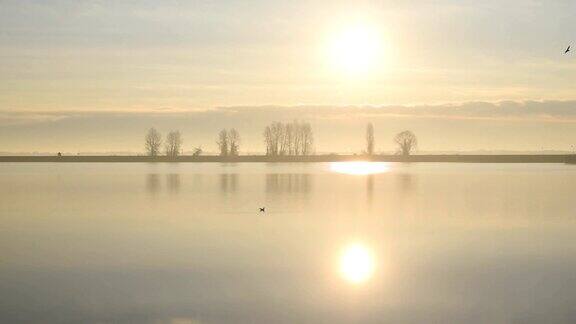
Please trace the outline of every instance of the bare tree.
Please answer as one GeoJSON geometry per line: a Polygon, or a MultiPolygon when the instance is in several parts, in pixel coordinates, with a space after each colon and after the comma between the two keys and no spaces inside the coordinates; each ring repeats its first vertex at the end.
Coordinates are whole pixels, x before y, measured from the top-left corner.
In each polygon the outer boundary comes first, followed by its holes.
{"type": "Polygon", "coordinates": [[[273,137],[271,129],[271,127],[267,125],[264,131],[264,140],[266,147],[266,156],[273,155],[273,137]]]}
{"type": "Polygon", "coordinates": [[[308,155],[312,153],[313,151],[313,145],[314,141],[313,138],[313,134],[311,126],[309,123],[303,123],[301,126],[301,134],[302,138],[301,147],[301,155],[308,155]]]}
{"type": "Polygon", "coordinates": [[[302,149],[303,138],[302,129],[303,124],[295,120],[292,124],[293,124],[294,131],[293,138],[293,155],[297,155],[295,156],[301,155],[302,149]]]}
{"type": "Polygon", "coordinates": [[[266,154],[271,156],[275,156],[283,154],[284,139],[283,138],[283,124],[279,122],[274,122],[265,128],[264,134],[266,146],[266,154]]]}
{"type": "Polygon", "coordinates": [[[166,155],[173,158],[178,156],[180,153],[182,144],[182,140],[181,133],[178,131],[171,131],[167,136],[165,145],[166,155]]]}
{"type": "Polygon", "coordinates": [[[239,154],[240,136],[237,130],[235,129],[231,129],[228,133],[229,151],[229,155],[232,156],[238,156],[239,154]]]}
{"type": "Polygon", "coordinates": [[[275,156],[280,155],[284,155],[285,153],[284,129],[284,125],[279,122],[275,122],[270,125],[271,139],[271,155],[275,156]]]}
{"type": "Polygon", "coordinates": [[[366,153],[369,155],[373,155],[374,151],[374,129],[372,123],[368,123],[366,130],[366,153]]]}
{"type": "Polygon", "coordinates": [[[296,121],[292,122],[294,123],[289,123],[284,125],[284,138],[286,154],[291,156],[296,155],[295,152],[295,135],[298,125],[296,121]]]}
{"type": "Polygon", "coordinates": [[[266,127],[264,133],[264,139],[266,146],[266,155],[274,156],[283,155],[290,155],[294,156],[301,155],[309,155],[312,151],[313,140],[311,127],[309,123],[294,121],[291,123],[287,123],[275,122],[266,127]]]}
{"type": "Polygon", "coordinates": [[[147,133],[147,134],[145,138],[145,148],[148,156],[152,156],[153,157],[158,156],[160,152],[161,142],[161,134],[154,128],[150,128],[147,133]]]}
{"type": "Polygon", "coordinates": [[[394,141],[398,146],[399,150],[398,153],[400,153],[405,156],[408,156],[417,146],[417,139],[414,133],[410,131],[406,130],[397,134],[394,139],[394,141]]]}
{"type": "Polygon", "coordinates": [[[196,147],[193,152],[192,156],[196,156],[194,157],[200,156],[203,152],[202,148],[200,147],[196,147]]]}
{"type": "Polygon", "coordinates": [[[286,155],[288,146],[286,126],[285,124],[280,122],[276,122],[275,124],[274,122],[272,129],[275,136],[276,147],[277,155],[286,155]]]}
{"type": "Polygon", "coordinates": [[[228,133],[226,129],[222,129],[219,133],[217,142],[219,149],[220,152],[220,156],[228,156],[229,152],[229,144],[228,133]]]}

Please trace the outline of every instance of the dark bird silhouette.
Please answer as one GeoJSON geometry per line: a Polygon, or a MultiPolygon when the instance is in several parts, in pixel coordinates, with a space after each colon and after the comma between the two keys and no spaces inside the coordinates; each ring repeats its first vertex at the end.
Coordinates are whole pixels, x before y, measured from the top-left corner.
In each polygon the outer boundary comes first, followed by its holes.
{"type": "Polygon", "coordinates": [[[571,46],[569,45],[565,51],[564,54],[568,54],[566,53],[570,52],[571,46]]]}
{"type": "Polygon", "coordinates": [[[259,210],[261,212],[265,212],[265,207],[260,207],[259,210]]]}

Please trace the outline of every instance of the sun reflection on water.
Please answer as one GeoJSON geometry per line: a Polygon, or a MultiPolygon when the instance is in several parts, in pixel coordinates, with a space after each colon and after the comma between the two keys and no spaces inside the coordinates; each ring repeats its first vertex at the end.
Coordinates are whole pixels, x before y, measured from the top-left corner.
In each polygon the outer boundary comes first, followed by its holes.
{"type": "Polygon", "coordinates": [[[334,162],[330,163],[330,170],[334,172],[339,173],[355,175],[365,175],[381,173],[387,172],[390,168],[389,164],[384,162],[353,161],[354,162],[334,162]]]}
{"type": "Polygon", "coordinates": [[[339,271],[344,279],[354,284],[359,284],[365,282],[371,278],[375,269],[375,260],[372,251],[361,243],[353,243],[345,247],[340,257],[339,271]]]}

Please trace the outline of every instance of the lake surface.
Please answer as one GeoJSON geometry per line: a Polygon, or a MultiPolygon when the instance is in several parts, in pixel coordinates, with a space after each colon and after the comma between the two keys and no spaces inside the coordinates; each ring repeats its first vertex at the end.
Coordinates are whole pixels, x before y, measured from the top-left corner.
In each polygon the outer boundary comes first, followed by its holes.
{"type": "Polygon", "coordinates": [[[576,323],[576,166],[557,164],[405,164],[383,163],[350,163],[251,164],[41,163],[0,163],[0,322],[83,323],[509,323],[576,323]]]}

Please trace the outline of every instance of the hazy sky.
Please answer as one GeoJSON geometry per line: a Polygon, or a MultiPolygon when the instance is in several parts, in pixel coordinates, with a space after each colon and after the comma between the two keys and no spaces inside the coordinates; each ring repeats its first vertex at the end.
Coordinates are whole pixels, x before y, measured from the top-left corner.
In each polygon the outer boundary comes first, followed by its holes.
{"type": "MultiPolygon", "coordinates": [[[[393,1],[266,1],[262,0],[180,1],[0,1],[0,151],[67,150],[141,150],[141,137],[148,127],[156,125],[163,130],[181,128],[187,145],[202,145],[211,151],[218,128],[236,126],[242,133],[246,150],[262,150],[261,127],[272,120],[307,117],[315,127],[318,151],[361,150],[365,122],[374,121],[381,150],[391,149],[390,135],[407,127],[420,133],[422,150],[477,149],[568,149],[576,143],[575,100],[576,96],[576,55],[563,55],[564,48],[576,40],[575,23],[576,1],[487,0],[393,1]],[[357,64],[371,59],[365,72],[353,76],[335,62],[338,56],[332,44],[356,26],[363,26],[378,43],[378,49],[356,59],[357,64]],[[362,112],[366,104],[372,107],[368,115],[362,112]]],[[[344,43],[344,50],[358,43],[344,43]]]]}

